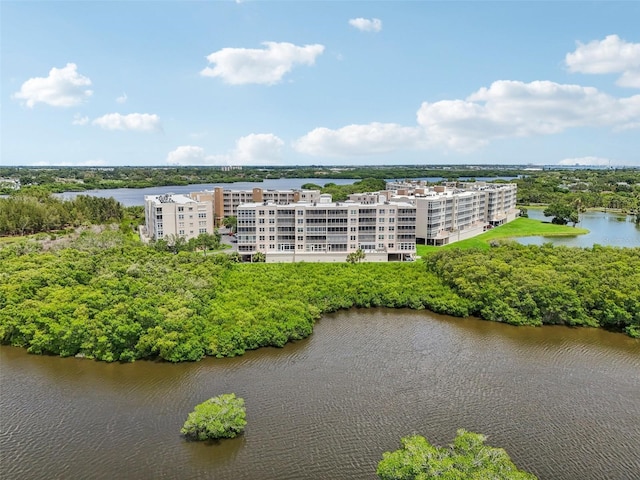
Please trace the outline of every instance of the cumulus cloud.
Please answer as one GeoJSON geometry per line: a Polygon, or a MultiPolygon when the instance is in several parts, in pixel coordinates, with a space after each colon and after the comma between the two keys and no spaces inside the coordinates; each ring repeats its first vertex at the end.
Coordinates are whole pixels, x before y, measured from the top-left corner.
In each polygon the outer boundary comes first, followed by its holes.
{"type": "Polygon", "coordinates": [[[640,43],[630,43],[623,40],[617,35],[609,35],[603,40],[594,40],[586,44],[578,43],[576,50],[566,55],[565,62],[570,72],[594,74],[622,73],[616,83],[621,86],[627,87],[640,88],[640,43]]]}
{"type": "Polygon", "coordinates": [[[116,98],[116,102],[120,104],[125,104],[128,98],[128,97],[126,93],[123,93],[122,95],[116,98]]]}
{"type": "Polygon", "coordinates": [[[278,137],[272,134],[250,134],[237,140],[235,149],[232,154],[232,160],[234,164],[269,164],[278,163],[281,159],[284,142],[278,137]]]}
{"type": "Polygon", "coordinates": [[[380,32],[382,28],[382,20],[375,18],[370,19],[362,18],[355,18],[349,20],[349,24],[355,28],[361,31],[368,32],[380,32]]]}
{"type": "Polygon", "coordinates": [[[58,107],[67,107],[79,105],[91,96],[93,92],[88,88],[91,84],[91,80],[87,77],[80,75],[77,71],[77,65],[73,63],[68,63],[64,68],[52,68],[47,77],[35,77],[30,79],[23,83],[19,91],[13,94],[13,98],[24,100],[26,104],[29,108],[33,108],[38,102],[58,107]]]}
{"type": "Polygon", "coordinates": [[[89,121],[89,117],[85,116],[83,116],[79,113],[75,113],[72,123],[74,125],[81,125],[79,126],[86,125],[89,121]]]}
{"type": "Polygon", "coordinates": [[[402,149],[440,148],[461,151],[470,151],[486,145],[495,139],[556,134],[571,128],[588,127],[607,127],[619,130],[640,127],[640,95],[624,98],[616,98],[601,92],[594,88],[562,84],[546,81],[525,82],[504,80],[495,82],[489,87],[480,89],[465,99],[445,100],[432,103],[424,102],[417,111],[417,126],[402,126],[395,124],[373,123],[365,125],[349,125],[336,130],[316,128],[295,142],[294,147],[297,151],[311,155],[348,156],[358,154],[376,154],[402,149]]]}
{"type": "Polygon", "coordinates": [[[208,155],[202,147],[188,145],[179,147],[169,153],[166,160],[168,164],[185,165],[259,165],[277,164],[281,162],[284,143],[280,138],[272,134],[252,134],[239,138],[236,142],[235,148],[228,154],[208,155]]]}
{"type": "Polygon", "coordinates": [[[360,125],[349,125],[336,130],[325,128],[317,128],[313,130],[294,142],[293,146],[298,152],[316,156],[339,156],[368,155],[385,153],[406,148],[415,148],[420,145],[423,136],[421,130],[415,127],[405,127],[392,123],[375,123],[360,125]]]}
{"type": "Polygon", "coordinates": [[[124,115],[117,113],[111,113],[93,120],[92,124],[107,130],[123,130],[147,132],[161,131],[160,118],[154,114],[146,114],[135,113],[124,115]]]}
{"type": "Polygon", "coordinates": [[[486,144],[492,139],[538,135],[556,134],[570,128],[609,126],[615,128],[635,127],[640,120],[640,95],[619,99],[598,91],[594,88],[543,81],[527,83],[516,81],[496,81],[488,88],[482,88],[464,100],[450,100],[433,103],[423,103],[417,113],[418,123],[425,128],[430,141],[460,150],[473,149],[486,144]]]}
{"type": "Polygon", "coordinates": [[[218,77],[230,85],[254,84],[262,84],[271,85],[279,83],[285,74],[289,73],[295,65],[313,65],[317,57],[323,53],[325,47],[319,44],[300,46],[284,42],[263,42],[265,49],[224,48],[211,54],[206,57],[209,63],[214,64],[214,67],[207,67],[200,72],[201,76],[218,77]]]}
{"type": "Polygon", "coordinates": [[[606,166],[612,163],[610,159],[600,157],[590,156],[585,157],[573,158],[567,158],[560,161],[558,165],[566,165],[599,166],[606,166]]]}

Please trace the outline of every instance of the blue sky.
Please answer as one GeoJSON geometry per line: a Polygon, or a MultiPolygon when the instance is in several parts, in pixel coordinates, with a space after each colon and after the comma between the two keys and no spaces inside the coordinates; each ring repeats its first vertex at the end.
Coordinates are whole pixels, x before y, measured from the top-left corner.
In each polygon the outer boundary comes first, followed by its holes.
{"type": "Polygon", "coordinates": [[[115,166],[120,165],[245,165],[550,164],[640,165],[640,2],[544,2],[260,1],[1,1],[1,165],[115,166]]]}

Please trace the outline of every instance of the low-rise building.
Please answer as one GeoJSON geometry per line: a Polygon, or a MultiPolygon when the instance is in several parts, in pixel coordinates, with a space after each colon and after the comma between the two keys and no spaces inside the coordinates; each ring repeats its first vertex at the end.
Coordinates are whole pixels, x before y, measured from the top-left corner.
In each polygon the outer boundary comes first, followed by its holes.
{"type": "Polygon", "coordinates": [[[301,201],[306,202],[317,202],[320,198],[320,190],[281,190],[256,188],[244,190],[238,189],[239,190],[228,189],[221,187],[214,187],[212,191],[194,192],[189,195],[199,201],[211,201],[218,224],[226,217],[237,216],[237,210],[239,206],[248,203],[269,202],[284,205],[301,201]]]}
{"type": "Polygon", "coordinates": [[[168,194],[145,196],[145,225],[141,232],[144,240],[154,240],[165,239],[170,241],[178,237],[186,239],[194,238],[203,233],[214,234],[214,223],[213,204],[209,201],[198,201],[186,195],[167,193],[168,194]]]}
{"type": "Polygon", "coordinates": [[[375,203],[361,203],[352,201],[332,202],[330,195],[322,195],[317,202],[300,202],[284,205],[269,201],[249,203],[238,207],[237,242],[239,253],[250,256],[258,252],[265,254],[266,262],[297,262],[301,261],[344,262],[348,254],[361,249],[365,254],[365,261],[378,262],[412,260],[415,256],[416,207],[407,202],[390,202],[380,196],[375,203]]]}
{"type": "Polygon", "coordinates": [[[388,197],[393,200],[401,200],[413,203],[417,209],[416,238],[418,243],[430,245],[444,245],[476,236],[491,227],[501,225],[516,218],[519,212],[516,208],[517,184],[495,184],[483,182],[470,182],[464,183],[448,182],[443,185],[430,186],[420,180],[411,182],[396,182],[387,184],[387,189],[393,193],[388,197]]]}

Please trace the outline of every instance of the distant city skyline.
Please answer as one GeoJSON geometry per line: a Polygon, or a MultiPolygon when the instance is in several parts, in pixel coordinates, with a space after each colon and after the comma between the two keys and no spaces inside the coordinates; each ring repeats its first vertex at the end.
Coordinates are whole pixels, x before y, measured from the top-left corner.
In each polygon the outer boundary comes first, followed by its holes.
{"type": "Polygon", "coordinates": [[[0,166],[121,166],[224,165],[269,166],[324,165],[545,165],[640,166],[640,2],[594,1],[527,2],[361,1],[357,2],[193,1],[1,1],[1,32],[0,166]]]}

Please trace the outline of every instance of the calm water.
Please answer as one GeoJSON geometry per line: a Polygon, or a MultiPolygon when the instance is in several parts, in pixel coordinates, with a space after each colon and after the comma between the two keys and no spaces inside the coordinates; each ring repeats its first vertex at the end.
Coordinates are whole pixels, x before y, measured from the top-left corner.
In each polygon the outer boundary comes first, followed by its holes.
{"type": "Polygon", "coordinates": [[[640,469],[640,341],[595,329],[513,327],[470,319],[462,320],[421,312],[381,309],[348,311],[322,318],[311,338],[279,349],[263,349],[235,359],[207,359],[197,363],[173,365],[151,362],[120,365],[81,360],[27,355],[22,349],[1,346],[0,445],[2,479],[76,478],[81,479],[373,479],[382,452],[398,448],[401,436],[419,432],[438,445],[450,442],[459,426],[489,435],[489,444],[504,446],[517,464],[547,480],[639,479],[640,469]],[[246,399],[248,424],[244,436],[216,444],[185,442],[178,431],[194,405],[212,396],[231,391],[246,399]]]}
{"type": "MultiPolygon", "coordinates": [[[[334,183],[338,185],[351,184],[359,179],[342,179],[308,178],[299,179],[295,178],[269,179],[262,182],[219,183],[211,184],[197,184],[185,186],[172,186],[152,187],[141,189],[124,188],[101,190],[89,190],[82,192],[65,192],[58,196],[69,200],[79,195],[88,195],[105,198],[112,197],[126,206],[144,205],[144,196],[168,193],[188,193],[212,189],[217,186],[233,189],[251,189],[257,187],[265,189],[298,189],[307,182],[322,186],[328,183],[334,183]]],[[[517,177],[460,177],[461,182],[473,178],[479,181],[510,180],[517,177]]],[[[443,177],[425,177],[418,179],[430,182],[440,182],[443,177]]]]}
{"type": "MultiPolygon", "coordinates": [[[[640,247],[640,225],[635,224],[632,216],[623,216],[616,214],[600,212],[587,212],[580,215],[580,221],[576,226],[588,229],[588,234],[571,237],[524,237],[516,239],[521,243],[539,245],[549,242],[554,244],[575,247],[590,247],[597,243],[604,246],[629,247],[640,247]]],[[[542,209],[528,209],[529,218],[550,222],[552,217],[544,217],[542,209]]]]}
{"type": "Polygon", "coordinates": [[[261,182],[216,183],[208,184],[196,184],[184,186],[167,186],[143,188],[142,189],[126,188],[99,190],[89,190],[81,192],[66,192],[59,195],[63,198],[72,199],[79,195],[88,195],[105,198],[112,197],[126,206],[144,205],[144,195],[157,195],[172,192],[170,193],[182,194],[207,190],[211,190],[215,187],[221,187],[239,190],[256,188],[257,187],[265,189],[299,189],[303,185],[307,183],[312,183],[323,186],[327,183],[334,183],[340,185],[354,183],[358,179],[332,179],[314,178],[292,179],[284,178],[278,179],[265,180],[261,182]]]}

